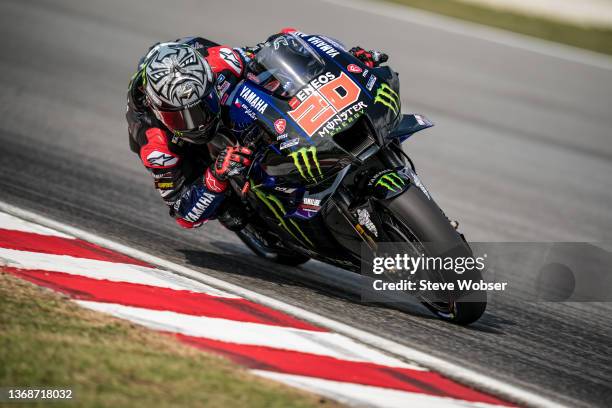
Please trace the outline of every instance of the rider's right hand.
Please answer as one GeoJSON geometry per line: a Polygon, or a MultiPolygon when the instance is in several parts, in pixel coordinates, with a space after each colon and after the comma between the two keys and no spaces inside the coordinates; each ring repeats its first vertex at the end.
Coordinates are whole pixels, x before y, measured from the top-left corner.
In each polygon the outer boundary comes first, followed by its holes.
{"type": "Polygon", "coordinates": [[[247,167],[251,164],[252,151],[246,147],[240,146],[229,146],[219,154],[215,162],[211,167],[211,172],[214,177],[223,182],[227,180],[230,177],[240,174],[247,167]]]}

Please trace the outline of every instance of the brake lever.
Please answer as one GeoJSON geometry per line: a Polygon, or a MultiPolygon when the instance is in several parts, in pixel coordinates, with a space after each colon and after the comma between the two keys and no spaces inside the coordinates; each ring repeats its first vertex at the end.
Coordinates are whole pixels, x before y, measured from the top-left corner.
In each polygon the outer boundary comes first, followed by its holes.
{"type": "MultiPolygon", "coordinates": [[[[251,185],[250,180],[250,176],[252,171],[254,167],[259,154],[256,154],[247,170],[244,174],[244,176],[246,180],[241,189],[241,197],[242,201],[246,201],[246,196],[250,190],[251,185]]],[[[253,150],[253,145],[248,146],[248,148],[253,150]]]]}

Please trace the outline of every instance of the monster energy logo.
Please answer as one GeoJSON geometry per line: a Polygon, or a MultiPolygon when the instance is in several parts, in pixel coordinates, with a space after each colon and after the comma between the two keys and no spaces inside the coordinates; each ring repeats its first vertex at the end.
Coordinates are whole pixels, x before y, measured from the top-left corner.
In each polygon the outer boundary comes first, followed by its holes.
{"type": "Polygon", "coordinates": [[[392,172],[393,173],[388,173],[384,175],[379,178],[375,185],[378,186],[382,186],[393,192],[400,191],[403,187],[405,185],[406,181],[396,173],[392,172]]]}
{"type": "MultiPolygon", "coordinates": [[[[314,245],[304,233],[297,223],[293,220],[284,218],[287,213],[283,204],[278,198],[270,194],[266,194],[257,188],[253,187],[252,188],[256,195],[270,210],[279,221],[279,225],[283,228],[295,239],[300,242],[305,242],[312,247],[314,247],[314,245]],[[300,236],[296,235],[296,231],[300,236]]],[[[254,185],[252,181],[250,185],[254,185]]]]}
{"type": "Polygon", "coordinates": [[[302,148],[288,155],[293,159],[294,164],[301,176],[304,180],[315,182],[317,177],[324,178],[317,158],[317,151],[316,147],[312,146],[308,148],[302,148]],[[312,165],[311,162],[311,155],[312,157],[312,165]]]}
{"type": "Polygon", "coordinates": [[[380,103],[384,105],[394,112],[397,116],[400,110],[400,103],[399,96],[389,85],[385,83],[381,83],[376,92],[374,103],[380,103]]]}

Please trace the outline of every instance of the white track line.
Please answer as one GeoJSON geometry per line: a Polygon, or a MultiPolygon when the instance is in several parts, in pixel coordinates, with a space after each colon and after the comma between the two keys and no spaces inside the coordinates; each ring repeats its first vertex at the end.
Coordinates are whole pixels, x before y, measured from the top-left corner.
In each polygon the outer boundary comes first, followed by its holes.
{"type": "Polygon", "coordinates": [[[612,57],[607,55],[588,50],[553,42],[492,27],[445,16],[399,4],[387,3],[383,1],[353,0],[320,0],[324,2],[344,7],[409,23],[486,41],[543,55],[607,70],[612,70],[612,57]]]}
{"type": "Polygon", "coordinates": [[[424,366],[458,381],[492,393],[520,404],[537,407],[556,408],[564,406],[534,393],[466,368],[462,366],[431,355],[408,346],[397,343],[379,336],[272,298],[191,269],[85,231],[16,207],[6,203],[0,202],[0,210],[61,231],[93,243],[161,267],[178,274],[270,307],[327,328],[337,333],[343,334],[375,348],[424,366]]]}
{"type": "Polygon", "coordinates": [[[52,236],[68,239],[74,239],[74,237],[59,232],[42,226],[34,223],[28,222],[20,218],[15,217],[5,213],[0,213],[0,228],[10,230],[33,233],[41,235],[52,236]]]}
{"type": "Polygon", "coordinates": [[[371,363],[395,367],[423,370],[423,368],[405,363],[339,334],[276,326],[201,316],[194,316],[168,311],[163,311],[127,306],[117,304],[86,301],[75,301],[84,307],[126,319],[157,330],[183,334],[191,336],[238,344],[266,347],[308,353],[345,360],[371,363]]]}
{"type": "Polygon", "coordinates": [[[178,290],[188,290],[225,298],[237,298],[237,296],[200,283],[194,286],[192,281],[177,277],[171,273],[157,269],[137,265],[80,258],[64,255],[49,254],[0,248],[0,265],[27,270],[41,270],[51,272],[60,272],[75,275],[83,276],[94,279],[147,285],[178,290]]]}
{"type": "Polygon", "coordinates": [[[389,408],[423,407],[432,408],[500,407],[496,405],[474,402],[410,392],[345,382],[341,382],[317,378],[260,370],[250,370],[251,372],[269,379],[324,396],[352,406],[375,406],[389,408]]]}

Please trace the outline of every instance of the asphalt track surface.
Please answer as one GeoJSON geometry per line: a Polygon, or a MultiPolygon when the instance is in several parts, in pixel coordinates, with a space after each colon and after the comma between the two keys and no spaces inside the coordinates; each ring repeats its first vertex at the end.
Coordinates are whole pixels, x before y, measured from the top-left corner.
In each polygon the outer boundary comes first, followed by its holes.
{"type": "Polygon", "coordinates": [[[531,303],[505,298],[495,299],[480,322],[466,329],[442,323],[418,307],[400,311],[379,305],[362,305],[348,288],[355,285],[354,275],[314,262],[298,269],[279,267],[257,258],[216,222],[194,232],[178,229],[167,213],[138,158],[129,151],[124,118],[126,86],[138,59],[151,43],[196,33],[232,45],[254,44],[282,26],[293,25],[304,31],[325,33],[353,44],[383,49],[391,55],[390,64],[401,74],[403,110],[426,113],[438,126],[411,139],[405,147],[415,160],[422,179],[450,217],[458,219],[470,241],[565,241],[612,242],[612,71],[493,42],[318,1],[298,2],[267,0],[246,3],[232,0],[167,2],[3,0],[0,4],[0,32],[3,39],[0,57],[0,199],[68,223],[256,291],[414,347],[573,406],[609,406],[612,400],[612,306],[608,303],[531,303]]]}

